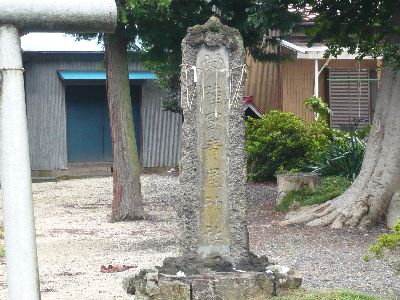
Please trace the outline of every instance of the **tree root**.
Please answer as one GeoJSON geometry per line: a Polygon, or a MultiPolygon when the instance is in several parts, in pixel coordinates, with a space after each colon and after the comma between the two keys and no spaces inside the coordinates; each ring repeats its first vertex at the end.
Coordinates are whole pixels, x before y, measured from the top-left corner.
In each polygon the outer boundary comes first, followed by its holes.
{"type": "Polygon", "coordinates": [[[331,228],[339,229],[345,227],[358,227],[365,230],[365,220],[363,223],[362,221],[367,214],[369,210],[369,204],[363,201],[357,201],[351,205],[347,206],[345,210],[338,214],[338,216],[332,224],[331,228]],[[361,224],[364,226],[359,226],[361,224]]]}
{"type": "Polygon", "coordinates": [[[371,226],[371,222],[368,217],[369,207],[368,203],[365,201],[358,201],[346,206],[338,205],[338,202],[330,201],[326,203],[309,207],[305,207],[289,213],[281,223],[282,226],[285,226],[297,224],[303,224],[312,227],[319,227],[331,225],[332,228],[336,229],[340,229],[344,227],[357,227],[360,229],[366,229],[371,226]]]}
{"type": "Polygon", "coordinates": [[[308,223],[332,213],[335,209],[331,201],[322,204],[309,206],[310,207],[305,207],[295,211],[288,214],[285,219],[281,224],[282,226],[297,224],[308,224],[308,223]]]}

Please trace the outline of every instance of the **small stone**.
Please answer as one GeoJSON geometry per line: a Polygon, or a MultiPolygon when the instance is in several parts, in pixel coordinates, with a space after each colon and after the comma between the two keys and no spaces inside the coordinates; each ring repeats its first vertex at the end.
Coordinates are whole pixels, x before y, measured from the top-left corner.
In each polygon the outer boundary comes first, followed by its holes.
{"type": "Polygon", "coordinates": [[[277,205],[281,202],[283,198],[288,192],[298,190],[305,187],[313,189],[318,185],[320,181],[320,177],[315,173],[290,173],[286,174],[277,174],[277,189],[278,187],[277,205]]]}
{"type": "Polygon", "coordinates": [[[146,292],[149,296],[153,296],[156,295],[160,293],[160,289],[158,285],[158,272],[156,271],[154,272],[148,272],[146,275],[146,292]]]}

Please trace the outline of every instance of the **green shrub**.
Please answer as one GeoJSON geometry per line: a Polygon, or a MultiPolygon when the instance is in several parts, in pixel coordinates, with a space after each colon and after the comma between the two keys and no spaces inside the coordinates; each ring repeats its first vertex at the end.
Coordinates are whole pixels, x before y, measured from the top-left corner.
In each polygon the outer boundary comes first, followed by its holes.
{"type": "Polygon", "coordinates": [[[247,166],[249,180],[254,181],[264,181],[273,179],[276,172],[280,170],[288,170],[299,169],[310,161],[314,159],[329,145],[332,132],[327,126],[325,122],[317,122],[311,125],[305,124],[301,118],[290,112],[270,111],[259,119],[255,119],[249,118],[246,123],[246,149],[248,156],[247,166]]]}
{"type": "Polygon", "coordinates": [[[279,211],[285,212],[294,208],[298,208],[295,206],[303,206],[323,203],[336,197],[340,196],[351,184],[351,183],[347,178],[338,176],[334,176],[330,177],[322,177],[319,185],[313,190],[307,188],[303,188],[299,190],[290,192],[285,195],[280,203],[276,209],[279,211]]]}
{"type": "Polygon", "coordinates": [[[366,144],[364,140],[360,138],[355,134],[346,134],[342,136],[336,136],[330,146],[321,154],[319,158],[315,160],[311,169],[323,176],[344,176],[353,181],[360,172],[365,151],[366,144]]]}
{"type": "MultiPolygon", "coordinates": [[[[382,257],[383,253],[385,250],[389,250],[389,251],[394,249],[400,247],[400,217],[399,220],[395,226],[394,227],[394,232],[386,234],[382,234],[377,238],[377,242],[373,245],[369,247],[369,250],[373,252],[373,256],[378,258],[382,257]]],[[[368,261],[371,257],[370,256],[366,256],[365,255],[364,260],[368,261]]]]}
{"type": "Polygon", "coordinates": [[[307,131],[307,135],[310,141],[310,146],[306,159],[308,161],[313,161],[318,160],[321,156],[328,148],[332,141],[334,137],[334,131],[328,127],[328,123],[322,120],[315,122],[306,125],[307,131]]]}

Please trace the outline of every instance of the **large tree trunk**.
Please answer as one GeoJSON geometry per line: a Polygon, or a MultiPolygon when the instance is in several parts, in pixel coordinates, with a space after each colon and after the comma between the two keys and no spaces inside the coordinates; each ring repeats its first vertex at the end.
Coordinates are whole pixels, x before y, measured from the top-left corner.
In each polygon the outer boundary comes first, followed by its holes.
{"type": "Polygon", "coordinates": [[[106,34],[104,39],[105,47],[107,82],[107,93],[110,116],[110,122],[112,139],[113,159],[113,197],[111,219],[112,222],[124,220],[135,220],[144,218],[144,212],[142,200],[140,178],[140,166],[135,138],[128,73],[128,65],[127,42],[119,32],[117,28],[117,32],[113,34],[106,34]]]}
{"type": "Polygon", "coordinates": [[[362,167],[359,175],[348,190],[342,195],[324,204],[307,207],[288,214],[283,224],[285,225],[302,223],[311,226],[321,226],[332,225],[333,228],[354,227],[365,229],[374,225],[385,216],[393,193],[400,187],[400,73],[388,67],[383,70],[381,84],[373,123],[362,167]]]}

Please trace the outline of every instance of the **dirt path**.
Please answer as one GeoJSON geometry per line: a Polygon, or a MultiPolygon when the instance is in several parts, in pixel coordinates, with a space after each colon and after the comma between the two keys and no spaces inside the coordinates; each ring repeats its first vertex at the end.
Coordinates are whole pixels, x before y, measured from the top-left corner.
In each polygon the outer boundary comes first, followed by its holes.
{"type": "MultiPolygon", "coordinates": [[[[112,178],[85,179],[33,184],[33,192],[35,212],[42,299],[60,300],[75,299],[105,300],[110,299],[130,299],[121,288],[121,279],[143,268],[150,268],[161,263],[165,257],[177,255],[177,243],[179,231],[175,209],[177,180],[176,176],[156,175],[143,175],[142,179],[146,210],[149,216],[146,221],[134,222],[108,223],[112,196],[112,178]],[[138,266],[120,273],[100,273],[101,266],[115,265],[138,266]]],[[[304,286],[310,288],[349,288],[379,294],[400,293],[400,278],[386,262],[375,261],[366,264],[359,258],[366,253],[366,246],[371,243],[380,231],[376,230],[367,234],[358,232],[337,232],[327,229],[282,228],[275,224],[282,216],[270,211],[275,195],[275,186],[254,186],[250,187],[251,193],[249,204],[249,227],[252,250],[258,254],[265,253],[274,260],[299,270],[304,275],[304,286]]],[[[0,258],[0,299],[7,299],[5,265],[4,258],[0,258]]]]}

